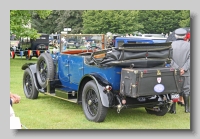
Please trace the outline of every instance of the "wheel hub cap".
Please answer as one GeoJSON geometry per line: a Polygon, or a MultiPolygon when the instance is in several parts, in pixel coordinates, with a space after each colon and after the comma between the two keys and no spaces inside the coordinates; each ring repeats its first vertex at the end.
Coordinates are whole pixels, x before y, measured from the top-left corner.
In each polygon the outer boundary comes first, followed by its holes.
{"type": "Polygon", "coordinates": [[[90,100],[88,100],[88,105],[91,105],[92,103],[92,101],[90,100]]]}
{"type": "Polygon", "coordinates": [[[43,72],[43,69],[40,69],[40,72],[43,72]]]}

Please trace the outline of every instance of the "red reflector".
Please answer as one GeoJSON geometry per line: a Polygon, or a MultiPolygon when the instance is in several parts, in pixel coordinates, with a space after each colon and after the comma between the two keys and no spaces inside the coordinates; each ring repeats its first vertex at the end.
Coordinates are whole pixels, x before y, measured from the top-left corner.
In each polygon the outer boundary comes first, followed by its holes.
{"type": "Polygon", "coordinates": [[[144,70],[143,73],[147,73],[147,70],[144,70]]]}
{"type": "Polygon", "coordinates": [[[112,90],[112,87],[108,85],[104,88],[104,91],[108,91],[112,90]]]}
{"type": "Polygon", "coordinates": [[[178,97],[177,99],[173,99],[172,101],[174,102],[178,102],[178,97]]]}

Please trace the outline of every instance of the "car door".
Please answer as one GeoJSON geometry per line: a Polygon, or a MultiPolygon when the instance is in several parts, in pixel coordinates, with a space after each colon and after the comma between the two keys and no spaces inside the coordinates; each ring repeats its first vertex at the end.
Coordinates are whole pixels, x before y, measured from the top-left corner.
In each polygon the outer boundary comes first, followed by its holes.
{"type": "Polygon", "coordinates": [[[82,79],[83,73],[83,69],[84,71],[83,66],[83,57],[81,56],[73,55],[69,55],[69,69],[70,83],[73,84],[78,85],[80,81],[81,77],[82,79]]]}
{"type": "Polygon", "coordinates": [[[69,77],[70,79],[69,70],[69,55],[64,54],[60,54],[58,62],[60,63],[58,63],[59,67],[58,65],[59,78],[62,82],[67,83],[71,82],[70,81],[69,77]]]}

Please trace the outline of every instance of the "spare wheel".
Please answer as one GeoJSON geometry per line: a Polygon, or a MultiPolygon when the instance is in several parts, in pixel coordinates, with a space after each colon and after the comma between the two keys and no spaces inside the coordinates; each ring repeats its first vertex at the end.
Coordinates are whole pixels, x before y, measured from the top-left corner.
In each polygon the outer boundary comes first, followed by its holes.
{"type": "Polygon", "coordinates": [[[54,67],[53,60],[50,54],[46,53],[42,53],[38,58],[37,64],[36,67],[36,73],[39,85],[43,88],[46,88],[47,86],[47,79],[52,80],[54,77],[54,67]]]}

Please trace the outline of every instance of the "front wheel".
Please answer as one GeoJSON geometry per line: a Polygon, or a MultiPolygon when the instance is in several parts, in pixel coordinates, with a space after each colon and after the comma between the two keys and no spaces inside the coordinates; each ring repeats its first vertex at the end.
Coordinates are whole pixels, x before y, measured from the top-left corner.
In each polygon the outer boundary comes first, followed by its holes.
{"type": "Polygon", "coordinates": [[[100,122],[104,121],[105,117],[106,117],[107,111],[108,108],[103,106],[100,97],[99,92],[97,86],[94,81],[90,81],[86,83],[83,89],[82,98],[82,106],[84,113],[86,117],[89,121],[100,122]]]}
{"type": "Polygon", "coordinates": [[[23,88],[25,96],[30,99],[34,99],[38,98],[38,92],[34,84],[34,81],[33,76],[29,68],[28,68],[24,71],[23,80],[23,88]]]}

